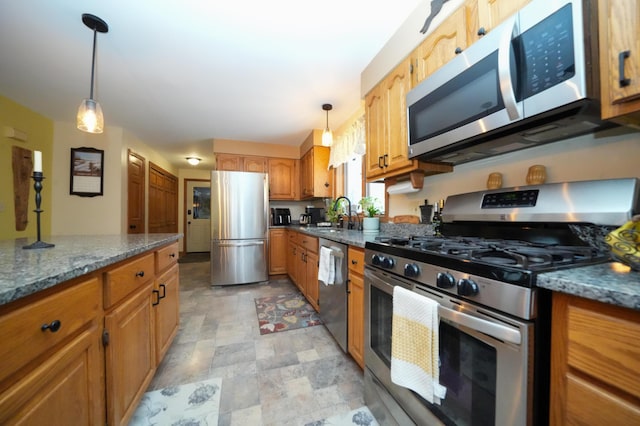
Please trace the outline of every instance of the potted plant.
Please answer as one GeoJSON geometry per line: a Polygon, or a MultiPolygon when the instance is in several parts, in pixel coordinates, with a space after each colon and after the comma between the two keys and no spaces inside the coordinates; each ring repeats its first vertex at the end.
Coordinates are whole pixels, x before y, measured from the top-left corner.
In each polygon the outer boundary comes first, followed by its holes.
{"type": "Polygon", "coordinates": [[[378,232],[379,228],[379,217],[376,216],[382,213],[379,207],[379,200],[375,197],[367,196],[360,199],[359,204],[363,211],[364,218],[363,219],[363,232],[378,232]]]}
{"type": "Polygon", "coordinates": [[[343,204],[344,200],[340,200],[336,207],[336,200],[332,199],[329,204],[326,214],[328,220],[333,224],[337,224],[339,220],[341,215],[345,214],[345,209],[343,204]]]}

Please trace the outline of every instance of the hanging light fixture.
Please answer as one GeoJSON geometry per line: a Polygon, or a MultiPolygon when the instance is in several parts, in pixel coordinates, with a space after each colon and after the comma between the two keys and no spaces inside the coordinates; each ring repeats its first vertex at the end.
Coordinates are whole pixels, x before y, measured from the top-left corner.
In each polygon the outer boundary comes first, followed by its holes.
{"type": "Polygon", "coordinates": [[[93,40],[93,47],[91,71],[91,79],[90,94],[89,98],[83,100],[79,107],[77,115],[77,128],[88,133],[103,133],[104,121],[102,110],[100,105],[97,101],[93,99],[94,79],[95,59],[97,32],[104,33],[108,32],[108,25],[100,18],[91,14],[82,14],[82,22],[93,31],[94,35],[93,40]]]}
{"type": "Polygon", "coordinates": [[[200,158],[191,156],[192,157],[186,157],[186,161],[187,160],[189,164],[194,166],[198,165],[201,160],[200,158]]]}
{"type": "Polygon", "coordinates": [[[323,130],[322,141],[322,145],[328,147],[332,145],[333,141],[333,137],[332,132],[329,127],[328,120],[328,114],[331,109],[332,111],[332,105],[330,104],[323,104],[322,107],[323,110],[326,111],[326,127],[324,131],[323,130]]]}

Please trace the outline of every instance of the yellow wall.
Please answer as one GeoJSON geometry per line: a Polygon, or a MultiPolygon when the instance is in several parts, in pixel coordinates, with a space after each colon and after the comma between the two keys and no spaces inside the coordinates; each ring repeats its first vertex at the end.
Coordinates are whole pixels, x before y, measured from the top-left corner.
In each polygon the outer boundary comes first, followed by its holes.
{"type": "Polygon", "coordinates": [[[52,159],[54,126],[52,121],[43,116],[20,105],[7,98],[0,96],[0,239],[11,239],[21,237],[36,237],[36,215],[33,211],[35,207],[35,191],[31,183],[30,186],[27,228],[23,231],[15,231],[15,220],[12,162],[12,146],[17,146],[34,151],[35,150],[41,151],[43,156],[43,173],[46,179],[43,181],[41,225],[42,239],[46,241],[45,235],[51,235],[52,205],[52,186],[50,178],[52,174],[52,159]],[[5,136],[5,127],[15,128],[27,134],[27,142],[22,142],[5,136]]]}

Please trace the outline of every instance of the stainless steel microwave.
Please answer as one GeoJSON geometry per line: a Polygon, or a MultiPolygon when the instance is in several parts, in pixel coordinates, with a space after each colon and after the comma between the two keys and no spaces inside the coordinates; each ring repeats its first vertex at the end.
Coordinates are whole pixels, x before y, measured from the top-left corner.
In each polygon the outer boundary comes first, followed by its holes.
{"type": "Polygon", "coordinates": [[[409,157],[427,161],[459,164],[596,131],[614,125],[600,120],[597,21],[597,8],[593,0],[534,0],[435,72],[407,94],[409,157]]]}

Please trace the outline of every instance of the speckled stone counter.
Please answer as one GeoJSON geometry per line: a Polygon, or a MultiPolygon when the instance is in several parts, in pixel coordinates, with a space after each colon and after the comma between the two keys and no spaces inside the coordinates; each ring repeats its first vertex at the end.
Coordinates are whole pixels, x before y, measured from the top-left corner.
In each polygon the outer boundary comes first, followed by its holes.
{"type": "Polygon", "coordinates": [[[640,272],[632,271],[629,267],[616,262],[601,264],[550,272],[538,275],[537,286],[551,290],[615,305],[640,310],[640,272]]]}
{"type": "Polygon", "coordinates": [[[137,234],[133,235],[60,236],[44,238],[47,243],[55,244],[55,247],[46,249],[26,250],[21,247],[33,243],[33,239],[21,238],[13,240],[0,240],[0,305],[5,304],[93,271],[100,269],[141,253],[152,250],[178,240],[183,234],[137,234]]]}

